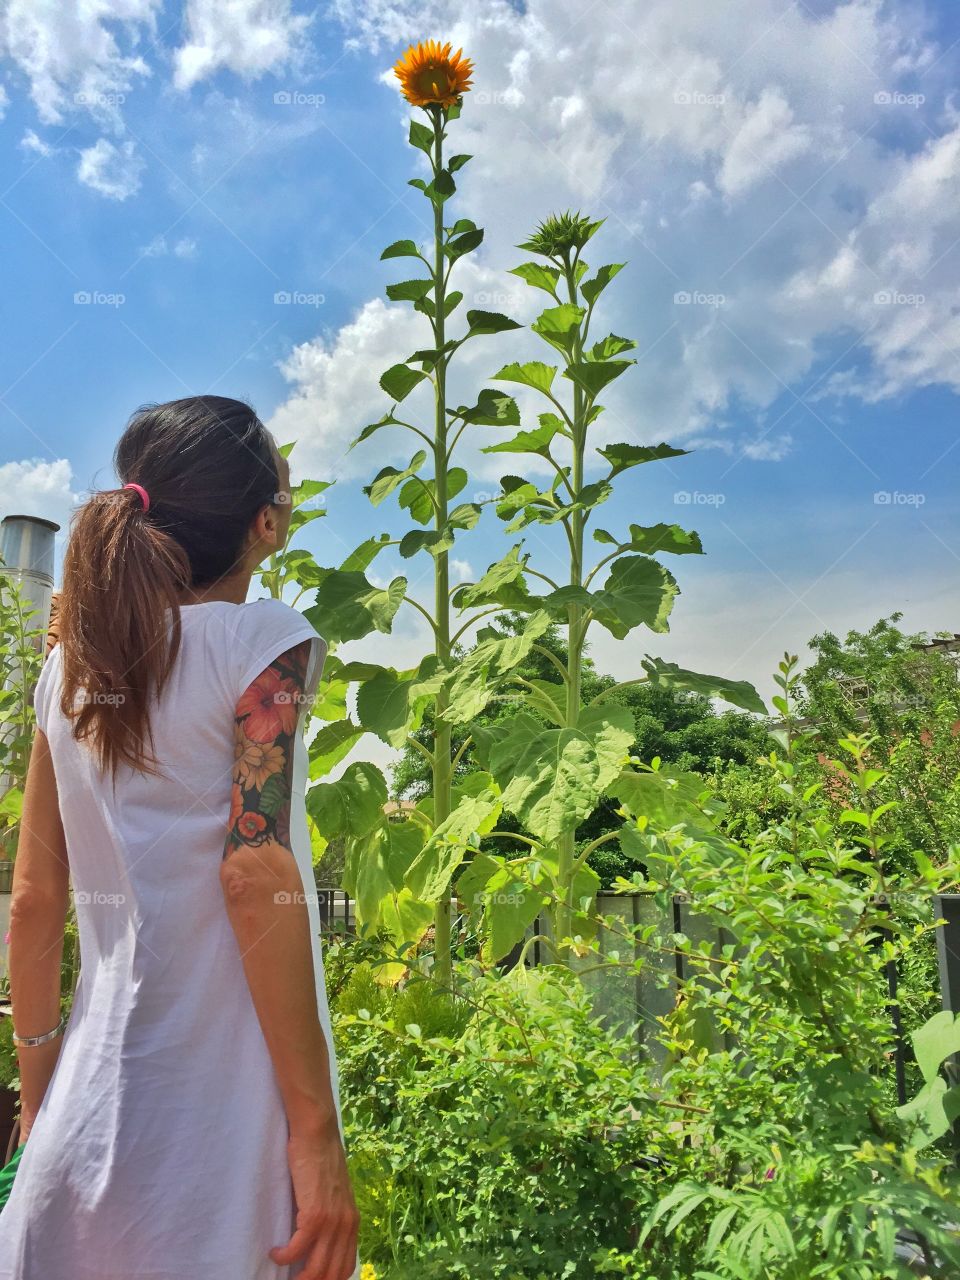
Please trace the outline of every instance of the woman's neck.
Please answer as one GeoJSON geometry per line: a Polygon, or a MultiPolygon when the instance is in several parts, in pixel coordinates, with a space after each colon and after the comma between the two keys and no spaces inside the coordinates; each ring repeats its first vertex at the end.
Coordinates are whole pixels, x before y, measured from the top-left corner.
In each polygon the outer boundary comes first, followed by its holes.
{"type": "Polygon", "coordinates": [[[204,587],[190,588],[180,594],[180,604],[190,604],[217,601],[223,601],[242,605],[246,600],[252,574],[246,573],[245,575],[222,579],[215,583],[204,587]]]}

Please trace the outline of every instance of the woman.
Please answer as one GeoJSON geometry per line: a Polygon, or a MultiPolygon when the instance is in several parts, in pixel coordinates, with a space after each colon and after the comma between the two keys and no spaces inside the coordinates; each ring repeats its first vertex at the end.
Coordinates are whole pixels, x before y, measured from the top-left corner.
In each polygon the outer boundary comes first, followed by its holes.
{"type": "Polygon", "coordinates": [[[0,1280],[345,1280],[356,1272],[357,1217],[342,1144],[337,1075],[324,983],[304,800],[306,764],[300,711],[316,689],[326,646],[301,613],[274,599],[244,603],[254,568],[284,546],[290,522],[289,469],[271,437],[247,404],[208,395],[140,409],[117,445],[114,462],[123,488],[94,494],[74,516],[59,606],[59,640],[42,669],[35,694],[38,728],[30,762],[11,907],[10,980],[22,1079],[22,1137],[27,1141],[9,1201],[0,1218],[0,1280]],[[70,877],[79,927],[81,976],[66,1026],[60,1020],[60,965],[70,877]]]}

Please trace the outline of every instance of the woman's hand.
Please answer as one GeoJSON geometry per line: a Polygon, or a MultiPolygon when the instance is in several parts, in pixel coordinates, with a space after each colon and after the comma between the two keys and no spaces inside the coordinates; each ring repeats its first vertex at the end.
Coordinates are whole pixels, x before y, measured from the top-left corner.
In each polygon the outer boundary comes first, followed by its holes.
{"type": "Polygon", "coordinates": [[[288,1244],[270,1250],[269,1256],[279,1267],[307,1259],[299,1280],[349,1280],[355,1270],[359,1218],[349,1177],[344,1150],[336,1120],[332,1119],[328,1127],[312,1134],[292,1132],[286,1145],[296,1207],[296,1228],[288,1244]]]}

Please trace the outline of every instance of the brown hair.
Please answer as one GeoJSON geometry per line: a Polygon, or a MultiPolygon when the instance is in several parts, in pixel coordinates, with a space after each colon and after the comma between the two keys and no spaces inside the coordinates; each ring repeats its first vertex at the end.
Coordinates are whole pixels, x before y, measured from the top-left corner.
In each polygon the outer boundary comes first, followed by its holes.
{"type": "Polygon", "coordinates": [[[60,709],[72,720],[75,739],[90,739],[102,768],[115,776],[121,763],[146,773],[158,773],[149,716],[151,698],[158,696],[170,674],[181,643],[180,596],[185,589],[210,586],[237,569],[249,525],[263,506],[281,501],[274,443],[250,406],[239,400],[204,395],[143,407],[133,415],[114,453],[114,467],[122,483],[136,483],[148,491],[148,510],[135,488],[95,492],[74,515],[64,565],[59,617],[63,679],[60,709]]]}

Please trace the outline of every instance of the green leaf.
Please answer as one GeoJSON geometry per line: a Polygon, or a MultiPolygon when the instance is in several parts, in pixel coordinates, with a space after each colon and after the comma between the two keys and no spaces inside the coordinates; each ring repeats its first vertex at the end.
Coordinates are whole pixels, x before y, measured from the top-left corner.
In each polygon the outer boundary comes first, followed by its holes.
{"type": "Polygon", "coordinates": [[[405,596],[407,581],[403,576],[394,578],[386,589],[374,587],[361,572],[328,570],[316,596],[316,603],[304,611],[304,615],[329,644],[338,644],[348,640],[359,639],[375,630],[389,635],[392,628],[392,621],[405,596]]]}
{"type": "Polygon", "coordinates": [[[403,882],[406,869],[419,850],[423,837],[418,825],[411,822],[383,822],[365,835],[347,841],[343,880],[344,888],[356,899],[358,924],[373,928],[380,923],[389,903],[404,892],[403,882]]]}
{"type": "Polygon", "coordinates": [[[495,379],[520,383],[532,387],[545,393],[550,393],[556,372],[556,368],[537,361],[522,364],[516,363],[510,363],[504,366],[498,373],[494,375],[495,379]]]}
{"type": "Polygon", "coordinates": [[[445,318],[450,315],[455,308],[463,301],[463,293],[456,290],[445,295],[444,299],[443,314],[445,318]]]}
{"type": "Polygon", "coordinates": [[[584,309],[569,303],[565,303],[555,307],[545,309],[531,326],[531,329],[560,351],[571,353],[578,335],[580,323],[586,313],[584,309]]]}
{"type": "Polygon", "coordinates": [[[665,443],[653,446],[622,443],[607,446],[597,451],[611,464],[611,477],[631,467],[660,459],[682,456],[691,451],[673,448],[665,443]]]}
{"type": "Polygon", "coordinates": [[[461,504],[449,513],[448,519],[440,530],[411,530],[401,538],[399,546],[400,555],[407,559],[425,548],[431,555],[436,556],[452,548],[455,541],[455,530],[473,528],[479,519],[482,510],[477,503],[461,504]]]}
{"type": "Polygon", "coordinates": [[[382,251],[380,256],[382,261],[390,258],[410,256],[415,257],[420,257],[418,246],[411,239],[402,239],[394,242],[382,251]]]}
{"type": "Polygon", "coordinates": [[[896,1115],[911,1128],[910,1149],[919,1150],[937,1141],[949,1131],[960,1107],[957,1102],[960,1089],[950,1090],[942,1076],[936,1075],[926,1083],[916,1096],[905,1104],[896,1108],[896,1115]]]}
{"type": "Polygon", "coordinates": [[[593,537],[597,542],[619,546],[623,549],[650,555],[656,555],[662,552],[674,554],[703,554],[702,544],[699,536],[695,531],[688,531],[675,524],[660,523],[653,526],[630,525],[629,537],[621,542],[607,531],[602,529],[594,530],[593,537]]]}
{"type": "Polygon", "coordinates": [[[409,142],[415,147],[429,154],[433,148],[435,130],[415,120],[410,123],[409,142]]]}
{"type": "Polygon", "coordinates": [[[434,289],[434,283],[432,279],[422,279],[418,278],[394,283],[386,286],[386,294],[392,301],[418,301],[428,295],[434,289]]]}
{"type": "MultiPolygon", "coordinates": [[[[436,509],[430,495],[435,495],[436,485],[435,479],[422,480],[418,477],[410,480],[403,486],[398,498],[400,508],[409,509],[411,517],[419,523],[424,525],[432,520],[436,509]]],[[[468,480],[467,472],[461,468],[454,467],[447,472],[447,496],[449,500],[464,489],[468,480]]]]}
{"type": "Polygon", "coordinates": [[[20,788],[13,786],[8,789],[0,800],[0,814],[18,821],[22,817],[23,801],[24,797],[23,792],[20,788]]]}
{"type": "Polygon", "coordinates": [[[501,811],[500,798],[495,788],[487,786],[481,793],[463,797],[449,816],[437,826],[408,870],[406,881],[407,886],[416,897],[432,901],[438,900],[447,892],[451,878],[463,860],[464,854],[479,826],[501,811]]]}
{"type": "Polygon", "coordinates": [[[523,572],[528,556],[519,557],[521,544],[517,543],[501,560],[489,566],[482,578],[476,584],[466,584],[458,588],[453,597],[453,604],[458,609],[488,605],[493,603],[502,604],[508,608],[520,601],[525,606],[531,598],[524,583],[523,572]]]}
{"type": "Polygon", "coordinates": [[[500,313],[481,310],[471,310],[466,313],[469,328],[468,337],[486,334],[492,334],[522,328],[520,324],[500,313]]]}
{"type": "Polygon", "coordinates": [[[515,274],[531,286],[539,288],[554,296],[561,273],[559,269],[532,262],[528,262],[511,269],[511,274],[515,274]]]}
{"type": "Polygon", "coordinates": [[[369,497],[372,504],[376,506],[383,502],[394,490],[423,466],[427,456],[425,450],[419,450],[414,456],[407,468],[401,471],[389,465],[381,470],[370,485],[364,487],[364,491],[369,497]]]}
{"type": "MultiPolygon", "coordinates": [[[[388,896],[381,903],[380,914],[378,922],[398,950],[405,945],[418,942],[432,922],[434,913],[434,904],[420,901],[405,888],[388,896]]],[[[395,981],[402,977],[405,966],[396,961],[394,964],[383,966],[381,970],[386,981],[395,981]]],[[[390,824],[391,828],[399,824],[390,824]]]]}
{"type": "Polygon", "coordinates": [[[364,571],[382,550],[391,543],[390,533],[383,533],[367,539],[363,542],[348,555],[339,567],[342,571],[364,571]]]}
{"type": "Polygon", "coordinates": [[[626,264],[610,264],[600,267],[592,279],[584,281],[581,285],[581,293],[590,305],[594,304],[596,299],[614,277],[626,264]]]}
{"type": "Polygon", "coordinates": [[[505,426],[519,425],[520,420],[519,409],[513,397],[501,390],[486,388],[479,393],[476,404],[472,407],[462,406],[451,412],[451,417],[460,418],[463,422],[474,425],[505,426]]]}
{"type": "MultiPolygon", "coordinates": [[[[378,382],[381,388],[396,401],[402,401],[427,375],[424,371],[412,369],[407,364],[397,364],[385,371],[378,382]]],[[[359,443],[375,430],[396,420],[389,413],[384,419],[365,428],[355,443],[359,443]]]]}
{"type": "Polygon", "coordinates": [[[533,646],[550,627],[550,618],[546,613],[538,612],[531,615],[519,635],[503,637],[493,634],[479,641],[455,668],[448,679],[447,686],[448,705],[443,718],[453,724],[468,723],[474,720],[497,692],[504,680],[531,650],[533,646]]]}
{"type": "Polygon", "coordinates": [[[455,886],[457,896],[465,912],[470,914],[483,907],[483,899],[482,890],[491,876],[503,863],[503,859],[484,852],[477,852],[472,858],[460,875],[455,886]]]}
{"type": "Polygon", "coordinates": [[[480,953],[485,964],[491,965],[506,956],[524,936],[529,926],[549,901],[549,897],[542,887],[538,888],[529,863],[515,864],[508,862],[494,871],[483,886],[482,897],[484,912],[483,943],[480,953]]]}
{"type": "Polygon", "coordinates": [[[560,419],[555,414],[541,414],[540,425],[532,430],[520,432],[509,440],[485,447],[481,451],[487,453],[499,452],[520,453],[530,453],[542,456],[548,456],[550,444],[557,433],[563,429],[560,419]]]}
{"type": "Polygon", "coordinates": [[[447,163],[447,166],[451,172],[456,172],[466,164],[473,156],[461,153],[451,156],[447,163]]]}
{"type": "Polygon", "coordinates": [[[647,656],[641,661],[651,685],[689,690],[712,698],[718,697],[744,710],[766,715],[768,710],[750,682],[731,680],[727,678],[691,672],[661,659],[647,656]]]}
{"type": "Polygon", "coordinates": [[[576,728],[546,728],[524,712],[495,727],[473,728],[479,754],[502,789],[503,809],[515,814],[525,827],[546,843],[554,842],[563,832],[574,829],[592,812],[606,785],[619,774],[622,757],[635,735],[632,712],[627,708],[598,706],[589,709],[576,728]]]}
{"type": "Polygon", "coordinates": [[[582,387],[590,397],[594,397],[609,383],[619,376],[636,361],[630,360],[611,360],[603,362],[585,361],[568,364],[563,375],[582,387]]]}
{"type": "Polygon", "coordinates": [[[306,792],[307,811],[322,835],[329,839],[339,836],[362,837],[384,822],[383,806],[387,803],[387,785],[380,770],[370,762],[356,762],[345,769],[340,779],[330,783],[318,783],[306,792]]]}
{"type": "Polygon", "coordinates": [[[475,228],[447,241],[443,248],[443,252],[453,261],[476,248],[482,243],[484,236],[483,228],[475,228]]]}
{"type": "Polygon", "coordinates": [[[594,593],[572,586],[562,587],[542,599],[541,604],[556,616],[562,617],[570,603],[592,610],[595,620],[618,639],[622,639],[637,626],[643,625],[660,634],[669,630],[667,621],[679,589],[673,576],[658,562],[643,556],[625,556],[613,563],[604,587],[594,593]]]}
{"type": "Polygon", "coordinates": [[[432,674],[437,662],[435,655],[428,655],[416,671],[400,672],[385,668],[360,686],[357,695],[357,714],[362,726],[375,734],[389,746],[399,749],[404,746],[408,735],[415,732],[421,725],[424,710],[431,700],[429,695],[417,694],[425,676],[432,674]]]}
{"type": "Polygon", "coordinates": [[[913,1033],[912,1038],[916,1059],[925,1080],[929,1082],[936,1077],[942,1064],[952,1055],[960,1052],[960,1017],[947,1010],[943,1010],[932,1017],[913,1033]]]}
{"type": "Polygon", "coordinates": [[[602,340],[594,344],[590,351],[590,359],[594,361],[605,361],[625,350],[635,349],[637,344],[634,340],[628,339],[611,334],[602,340]]]}
{"type": "MultiPolygon", "coordinates": [[[[376,422],[366,425],[350,444],[349,449],[352,449],[370,437],[383,427],[393,425],[402,425],[391,412],[387,412],[381,419],[376,422]]],[[[406,366],[394,366],[394,368],[406,368],[406,366]]],[[[379,384],[383,386],[382,377],[379,384]]]]}
{"type": "Polygon", "coordinates": [[[323,726],[313,737],[308,747],[310,760],[309,777],[313,781],[323,778],[344,758],[363,735],[364,731],[347,718],[323,726]]]}

